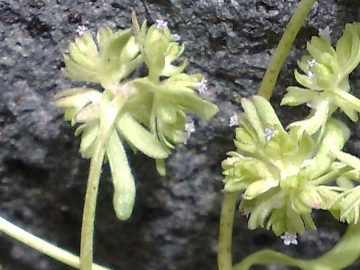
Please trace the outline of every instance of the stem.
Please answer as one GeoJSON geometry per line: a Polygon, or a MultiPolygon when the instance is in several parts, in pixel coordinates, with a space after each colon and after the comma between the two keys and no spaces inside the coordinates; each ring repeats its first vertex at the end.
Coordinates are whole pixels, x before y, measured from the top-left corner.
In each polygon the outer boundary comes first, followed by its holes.
{"type": "Polygon", "coordinates": [[[345,167],[332,171],[312,181],[311,180],[311,184],[315,186],[322,185],[328,183],[332,181],[338,177],[341,176],[350,171],[354,169],[349,166],[345,166],[345,167]]]}
{"type": "MultiPolygon", "coordinates": [[[[27,232],[21,228],[13,224],[0,216],[0,231],[21,242],[43,253],[48,256],[53,258],[65,264],[75,268],[79,269],[80,265],[80,261],[79,257],[42,239],[27,232]]],[[[110,269],[96,264],[95,263],[92,267],[93,270],[108,270],[110,269]]]]}
{"type": "Polygon", "coordinates": [[[317,0],[302,0],[299,4],[294,13],[286,28],[282,37],[276,49],[274,54],[271,58],[269,65],[266,71],[262,81],[259,89],[258,94],[268,100],[269,100],[271,96],[279,74],[281,68],[285,60],[289,50],[295,39],[303,23],[315,2],[317,0]]]}
{"type": "Polygon", "coordinates": [[[234,266],[233,270],[248,270],[253,265],[277,264],[278,265],[295,266],[304,270],[322,270],[345,269],[355,261],[359,257],[360,253],[358,246],[360,239],[360,224],[350,224],[345,234],[339,242],[328,252],[319,258],[311,260],[296,259],[282,253],[270,250],[264,250],[252,254],[239,263],[234,266]]]}
{"type": "Polygon", "coordinates": [[[81,232],[80,255],[80,270],[93,270],[91,269],[93,262],[93,247],[94,225],[98,190],[102,166],[104,159],[106,145],[110,135],[113,130],[116,119],[123,106],[127,99],[126,97],[120,95],[113,97],[111,93],[106,90],[103,92],[102,104],[100,104],[101,114],[99,133],[94,144],[94,148],[91,159],[84,206],[81,232]]]}
{"type": "Polygon", "coordinates": [[[85,198],[82,223],[81,233],[80,254],[81,261],[80,266],[80,270],[91,270],[91,266],[93,262],[93,242],[94,228],[95,214],[97,199],[98,190],[102,164],[103,162],[105,152],[104,147],[102,141],[98,137],[96,141],[94,151],[91,159],[90,168],[85,198]]]}
{"type": "Polygon", "coordinates": [[[349,224],[345,234],[335,246],[328,252],[322,256],[316,259],[310,261],[313,267],[308,269],[320,270],[345,269],[349,266],[359,257],[360,253],[359,245],[360,237],[360,223],[356,224],[349,224]]]}
{"type": "Polygon", "coordinates": [[[235,208],[237,196],[237,193],[226,193],[225,191],[222,206],[220,224],[219,232],[218,255],[218,270],[232,270],[232,256],[231,251],[232,233],[234,218],[235,208]]]}

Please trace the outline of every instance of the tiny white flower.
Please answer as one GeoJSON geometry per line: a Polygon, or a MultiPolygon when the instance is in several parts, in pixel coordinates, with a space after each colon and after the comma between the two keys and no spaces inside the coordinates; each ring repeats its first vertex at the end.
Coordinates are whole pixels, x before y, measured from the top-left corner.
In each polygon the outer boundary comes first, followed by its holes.
{"type": "Polygon", "coordinates": [[[310,79],[314,77],[314,73],[309,70],[307,73],[307,77],[310,79]]]}
{"type": "Polygon", "coordinates": [[[83,33],[89,29],[87,27],[83,25],[79,25],[80,26],[77,26],[76,32],[79,36],[83,36],[81,35],[85,34],[83,33]]]}
{"type": "Polygon", "coordinates": [[[177,34],[173,34],[175,35],[172,35],[172,39],[175,41],[180,41],[181,40],[181,36],[177,34]]]}
{"type": "Polygon", "coordinates": [[[292,234],[288,232],[286,232],[282,237],[281,235],[281,239],[282,239],[284,244],[288,246],[289,245],[291,244],[296,245],[298,244],[297,238],[296,234],[292,234]]]}
{"type": "Polygon", "coordinates": [[[185,126],[185,133],[183,135],[183,139],[182,137],[184,144],[186,144],[188,139],[190,138],[191,134],[195,132],[195,125],[193,121],[189,123],[186,123],[185,126]]]}
{"type": "Polygon", "coordinates": [[[229,126],[231,127],[240,125],[239,124],[238,119],[238,115],[239,114],[235,113],[230,117],[230,121],[229,126]]]}
{"type": "Polygon", "coordinates": [[[318,31],[319,33],[319,36],[325,39],[329,39],[331,38],[330,35],[332,32],[332,31],[329,26],[327,26],[323,29],[319,29],[318,31]]]}
{"type": "Polygon", "coordinates": [[[205,78],[201,78],[203,79],[197,84],[197,89],[200,94],[205,93],[207,90],[207,80],[205,78]]]}
{"type": "Polygon", "coordinates": [[[275,132],[274,133],[274,128],[266,128],[264,132],[264,135],[267,141],[268,141],[274,136],[275,132]]]}
{"type": "Polygon", "coordinates": [[[157,28],[159,30],[164,30],[162,29],[167,28],[168,24],[166,21],[162,20],[156,20],[157,28]]]}
{"type": "Polygon", "coordinates": [[[307,61],[309,66],[310,67],[314,67],[317,63],[315,59],[311,59],[313,60],[308,61],[310,60],[307,61]]]}

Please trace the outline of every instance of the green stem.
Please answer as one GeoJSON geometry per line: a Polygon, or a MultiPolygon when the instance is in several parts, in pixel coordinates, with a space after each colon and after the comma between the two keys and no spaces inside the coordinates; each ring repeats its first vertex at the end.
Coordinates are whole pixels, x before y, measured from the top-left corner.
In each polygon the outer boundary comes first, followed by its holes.
{"type": "Polygon", "coordinates": [[[234,215],[236,206],[237,193],[226,193],[225,191],[222,206],[220,224],[219,232],[218,255],[218,270],[232,270],[232,255],[231,253],[232,231],[234,219],[234,215]]]}
{"type": "Polygon", "coordinates": [[[253,265],[277,264],[280,265],[295,266],[305,270],[334,270],[345,269],[355,261],[360,256],[360,251],[357,244],[360,242],[360,224],[355,225],[351,224],[342,238],[331,250],[319,258],[312,260],[306,260],[296,259],[284,254],[270,250],[264,250],[252,254],[239,263],[234,266],[233,270],[248,270],[253,265]]]}
{"type": "Polygon", "coordinates": [[[328,252],[322,256],[316,259],[308,261],[315,267],[308,269],[321,270],[345,269],[355,261],[359,257],[360,253],[359,245],[360,241],[360,223],[356,224],[349,224],[345,234],[337,244],[328,252]]]}
{"type": "Polygon", "coordinates": [[[271,59],[262,81],[259,89],[258,94],[268,100],[269,100],[271,96],[277,80],[280,70],[285,60],[289,50],[295,39],[303,23],[315,2],[317,0],[302,0],[299,4],[286,28],[284,33],[276,49],[274,54],[271,59]]]}
{"type": "Polygon", "coordinates": [[[94,226],[97,197],[102,165],[104,160],[105,150],[109,137],[113,130],[116,119],[127,99],[128,98],[120,95],[113,97],[111,92],[107,90],[104,90],[102,104],[100,104],[101,109],[101,113],[99,133],[96,139],[91,159],[84,206],[81,232],[80,255],[80,270],[92,270],[91,267],[93,263],[93,246],[94,226]]]}
{"type": "MultiPolygon", "coordinates": [[[[42,239],[32,234],[13,224],[0,216],[0,231],[21,242],[61,262],[72,267],[79,269],[80,265],[80,261],[79,257],[42,239]]],[[[94,264],[92,268],[94,270],[108,270],[110,269],[96,264],[94,264]]]]}
{"type": "Polygon", "coordinates": [[[81,233],[80,254],[81,261],[80,266],[80,270],[91,270],[91,266],[93,262],[93,240],[94,230],[95,212],[96,208],[97,198],[99,183],[101,172],[105,151],[103,141],[98,137],[95,143],[94,151],[91,159],[90,168],[85,198],[82,223],[81,233]]]}
{"type": "Polygon", "coordinates": [[[339,177],[352,170],[352,168],[348,166],[345,166],[345,167],[332,171],[312,181],[311,182],[312,185],[316,186],[325,184],[330,182],[339,177]]]}

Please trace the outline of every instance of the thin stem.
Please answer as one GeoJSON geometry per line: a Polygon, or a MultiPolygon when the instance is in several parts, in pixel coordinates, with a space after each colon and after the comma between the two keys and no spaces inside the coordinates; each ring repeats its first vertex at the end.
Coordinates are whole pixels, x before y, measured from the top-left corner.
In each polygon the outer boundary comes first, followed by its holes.
{"type": "Polygon", "coordinates": [[[349,266],[359,257],[360,253],[359,245],[360,237],[360,224],[349,224],[346,232],[344,236],[340,240],[332,249],[322,256],[309,262],[314,266],[308,269],[317,270],[340,269],[345,269],[349,266]]]}
{"type": "Polygon", "coordinates": [[[352,170],[353,169],[349,166],[345,166],[345,167],[332,171],[312,181],[311,180],[311,184],[315,186],[324,184],[328,183],[332,181],[338,177],[343,175],[348,172],[352,170]]]}
{"type": "Polygon", "coordinates": [[[110,103],[107,103],[107,100],[112,98],[112,93],[105,91],[103,94],[103,104],[101,107],[101,117],[99,133],[96,139],[91,159],[84,206],[82,224],[81,232],[80,255],[80,270],[92,270],[91,267],[93,263],[93,245],[94,227],[97,198],[99,183],[101,174],[101,170],[104,159],[106,143],[107,143],[110,135],[113,130],[116,119],[127,99],[126,97],[120,95],[114,97],[110,103]]]}
{"type": "MultiPolygon", "coordinates": [[[[79,269],[80,265],[80,261],[79,257],[42,239],[32,234],[13,224],[0,216],[0,231],[21,242],[43,253],[48,256],[53,258],[65,264],[75,268],[79,269]]],[[[96,264],[95,263],[92,267],[93,270],[108,270],[110,269],[96,264]]]]}
{"type": "Polygon", "coordinates": [[[232,270],[232,255],[231,251],[232,239],[232,233],[234,218],[235,209],[237,196],[237,193],[226,193],[225,191],[222,206],[220,224],[219,232],[218,255],[218,270],[232,270]]]}
{"type": "Polygon", "coordinates": [[[87,186],[83,214],[81,233],[80,254],[81,261],[80,266],[80,270],[91,270],[91,266],[93,262],[93,244],[94,226],[96,205],[99,183],[101,173],[101,169],[104,157],[105,151],[102,141],[98,138],[95,146],[90,165],[90,169],[87,186]]]}
{"type": "Polygon", "coordinates": [[[302,0],[299,4],[286,28],[284,33],[276,49],[274,54],[271,59],[262,81],[259,89],[258,94],[268,100],[269,100],[271,96],[277,80],[280,70],[285,60],[289,50],[295,39],[303,23],[315,2],[317,0],[302,0]]]}
{"type": "Polygon", "coordinates": [[[295,266],[304,270],[322,270],[345,269],[349,266],[359,257],[360,253],[358,246],[360,239],[360,224],[350,224],[345,234],[337,244],[328,252],[319,258],[312,260],[305,260],[293,258],[285,254],[271,250],[264,250],[252,254],[239,263],[234,266],[233,270],[247,270],[254,265],[276,264],[278,265],[295,266]]]}

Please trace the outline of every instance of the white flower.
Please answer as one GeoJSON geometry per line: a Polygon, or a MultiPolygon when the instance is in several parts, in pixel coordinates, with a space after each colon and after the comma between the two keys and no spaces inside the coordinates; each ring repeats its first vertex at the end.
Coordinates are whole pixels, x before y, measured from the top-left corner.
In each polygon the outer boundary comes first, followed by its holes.
{"type": "Polygon", "coordinates": [[[332,32],[332,31],[329,26],[327,26],[323,29],[319,29],[318,31],[319,33],[319,36],[325,39],[329,39],[331,38],[330,35],[332,32]]]}
{"type": "Polygon", "coordinates": [[[193,121],[189,123],[186,123],[185,126],[185,133],[183,135],[183,139],[182,137],[184,144],[186,144],[188,139],[190,138],[191,134],[195,132],[195,126],[193,121]]]}
{"type": "Polygon", "coordinates": [[[159,30],[164,30],[162,29],[167,28],[168,24],[166,21],[162,20],[156,20],[157,28],[159,30]]]}
{"type": "Polygon", "coordinates": [[[89,29],[87,27],[83,25],[79,25],[80,26],[77,26],[76,32],[79,36],[83,36],[81,35],[85,34],[83,33],[89,29]]]}
{"type": "Polygon", "coordinates": [[[309,66],[310,67],[314,67],[317,63],[315,59],[313,59],[309,61],[309,59],[307,62],[309,66]]]}
{"type": "Polygon", "coordinates": [[[309,70],[307,73],[307,77],[310,79],[314,77],[314,73],[309,70]]]}
{"type": "Polygon", "coordinates": [[[181,36],[177,34],[173,34],[175,35],[172,35],[173,40],[176,41],[180,41],[181,40],[181,36]]]}
{"type": "Polygon", "coordinates": [[[207,80],[205,78],[201,78],[203,79],[197,84],[197,89],[200,94],[205,93],[207,90],[207,80]]]}
{"type": "Polygon", "coordinates": [[[297,238],[296,234],[292,234],[288,232],[286,232],[282,237],[281,235],[281,239],[282,239],[284,244],[288,246],[289,245],[291,244],[296,245],[298,244],[297,238]]]}
{"type": "Polygon", "coordinates": [[[274,135],[274,128],[266,128],[264,132],[264,135],[267,141],[269,141],[274,135]]]}
{"type": "Polygon", "coordinates": [[[230,117],[230,121],[229,126],[231,127],[240,125],[239,124],[238,119],[238,115],[239,114],[235,113],[230,117]]]}

